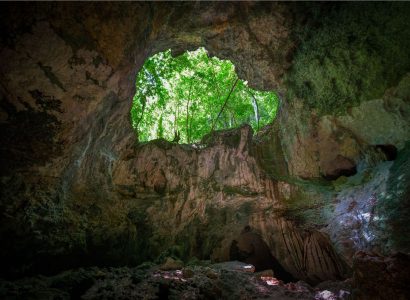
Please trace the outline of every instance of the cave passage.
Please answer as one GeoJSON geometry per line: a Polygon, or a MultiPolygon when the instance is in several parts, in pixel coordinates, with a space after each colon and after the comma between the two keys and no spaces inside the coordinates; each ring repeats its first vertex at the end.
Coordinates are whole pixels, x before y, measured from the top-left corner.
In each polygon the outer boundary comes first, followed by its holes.
{"type": "Polygon", "coordinates": [[[209,57],[208,53],[204,48],[200,48],[195,51],[188,51],[174,58],[169,50],[155,54],[146,60],[136,79],[136,92],[131,110],[131,122],[139,141],[147,141],[159,138],[182,143],[194,143],[200,141],[204,135],[214,130],[233,128],[248,123],[256,131],[272,121],[275,117],[279,101],[276,93],[272,91],[257,91],[249,87],[247,82],[239,79],[235,71],[235,67],[230,60],[221,60],[215,57],[209,57]]]}
{"type": "Polygon", "coordinates": [[[397,157],[398,151],[396,146],[389,144],[385,144],[387,145],[376,145],[376,149],[380,150],[385,156],[387,161],[392,161],[396,159],[397,157]]]}
{"type": "Polygon", "coordinates": [[[296,281],[294,277],[290,273],[286,271],[276,258],[271,253],[269,248],[260,235],[252,231],[251,226],[246,226],[242,231],[238,238],[232,241],[230,248],[230,260],[236,260],[247,263],[252,264],[257,272],[267,270],[272,270],[275,277],[286,282],[296,281]]]}

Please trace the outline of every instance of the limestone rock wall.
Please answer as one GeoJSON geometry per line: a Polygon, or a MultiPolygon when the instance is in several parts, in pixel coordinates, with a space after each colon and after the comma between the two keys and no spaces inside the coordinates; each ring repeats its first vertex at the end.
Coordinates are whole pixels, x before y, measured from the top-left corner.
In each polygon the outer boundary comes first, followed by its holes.
{"type": "MultiPolygon", "coordinates": [[[[74,265],[91,264],[114,264],[137,263],[149,254],[137,252],[145,248],[151,228],[145,222],[145,209],[153,203],[149,201],[135,201],[140,195],[138,188],[133,192],[117,175],[122,161],[138,156],[133,147],[136,142],[129,120],[129,111],[134,90],[135,75],[145,58],[151,54],[172,47],[175,53],[204,45],[213,54],[244,63],[237,69],[242,77],[253,77],[255,86],[277,86],[284,71],[288,65],[286,58],[292,47],[287,28],[291,21],[287,7],[279,4],[199,3],[151,4],[147,3],[109,4],[102,6],[95,4],[45,4],[5,4],[2,10],[1,65],[1,132],[1,224],[2,255],[6,267],[4,272],[20,274],[28,271],[45,270],[49,272],[74,265]],[[268,35],[255,27],[258,18],[276,34],[268,35]],[[135,224],[144,228],[143,232],[136,235],[135,224]],[[268,59],[272,53],[279,55],[275,62],[268,59]],[[44,261],[54,261],[45,266],[44,261]]],[[[165,174],[157,174],[143,183],[149,186],[153,181],[156,191],[161,191],[165,174]]],[[[172,182],[177,182],[180,174],[176,173],[172,182]]]]}
{"type": "MultiPolygon", "coordinates": [[[[297,178],[320,178],[322,187],[330,183],[331,192],[327,196],[331,205],[321,205],[320,210],[326,215],[319,223],[323,225],[322,231],[327,233],[340,254],[344,257],[345,261],[352,265],[354,253],[359,250],[375,251],[381,254],[386,254],[398,251],[408,252],[408,244],[395,234],[396,229],[402,232],[407,224],[404,220],[408,214],[406,192],[409,184],[404,182],[408,175],[408,142],[410,138],[409,119],[406,117],[410,108],[408,100],[408,75],[405,75],[396,86],[387,90],[381,99],[369,100],[351,109],[350,113],[337,116],[319,116],[305,111],[299,111],[298,107],[291,108],[293,112],[298,111],[295,115],[285,112],[280,117],[285,119],[271,139],[281,143],[283,151],[281,155],[287,163],[288,170],[280,174],[272,168],[273,162],[261,152],[262,157],[266,157],[262,166],[269,174],[286,181],[297,183],[297,178]],[[402,221],[394,222],[392,215],[402,221]],[[393,163],[397,158],[401,162],[393,163]],[[396,224],[393,230],[392,222],[396,224]],[[401,213],[397,213],[400,206],[401,213]],[[300,119],[291,119],[296,116],[300,119]]],[[[305,216],[309,217],[308,210],[311,196],[302,196],[304,202],[305,216]]],[[[327,193],[321,193],[322,198],[327,193]]]]}
{"type": "MultiPolygon", "coordinates": [[[[344,196],[350,193],[361,206],[373,191],[380,191],[375,185],[387,170],[374,168],[388,158],[376,146],[389,145],[402,152],[409,137],[409,84],[407,75],[374,100],[362,102],[344,115],[322,115],[305,105],[306,99],[288,99],[286,75],[292,65],[294,51],[304,51],[303,42],[297,32],[307,19],[293,3],[199,3],[136,3],[78,4],[48,3],[3,5],[1,10],[0,79],[1,245],[0,252],[5,276],[18,276],[32,272],[51,272],[86,264],[113,265],[136,264],[172,251],[185,258],[192,257],[228,260],[231,243],[246,225],[262,236],[272,253],[294,277],[313,282],[345,276],[354,251],[378,247],[353,240],[369,223],[341,225],[336,221],[352,218],[353,211],[344,196]],[[253,138],[248,127],[216,134],[208,139],[204,149],[158,141],[142,145],[137,143],[129,121],[129,113],[137,71],[149,55],[170,48],[176,53],[204,45],[212,55],[233,60],[241,78],[248,80],[250,85],[262,89],[277,89],[282,98],[277,120],[253,138]],[[362,194],[331,180],[363,173],[369,167],[376,173],[374,181],[360,182],[362,194]]],[[[391,194],[405,209],[406,182],[392,178],[387,186],[403,184],[402,193],[391,194]]],[[[308,22],[306,26],[314,34],[316,26],[327,26],[308,22]]],[[[400,215],[393,228],[400,227],[406,215],[400,215]]],[[[318,3],[318,14],[325,13],[328,7],[318,3]]],[[[407,249],[405,240],[397,249],[407,249]]],[[[397,177],[401,176],[402,169],[396,168],[397,177]]],[[[366,207],[366,214],[373,206],[366,207]]]]}
{"type": "Polygon", "coordinates": [[[285,183],[270,179],[260,169],[254,157],[250,155],[252,144],[252,136],[250,127],[246,126],[236,130],[221,132],[212,136],[212,142],[202,149],[171,144],[161,140],[138,147],[136,158],[116,161],[113,168],[113,184],[120,193],[128,194],[136,202],[149,202],[146,212],[147,223],[151,228],[151,236],[149,240],[150,253],[167,250],[172,247],[178,247],[184,257],[212,258],[217,261],[230,260],[229,252],[232,242],[248,224],[255,233],[261,235],[270,248],[272,253],[294,277],[317,283],[328,278],[342,278],[345,274],[346,268],[333,249],[327,236],[316,231],[298,229],[295,224],[287,220],[279,213],[283,205],[281,201],[286,190],[293,188],[285,183]]]}

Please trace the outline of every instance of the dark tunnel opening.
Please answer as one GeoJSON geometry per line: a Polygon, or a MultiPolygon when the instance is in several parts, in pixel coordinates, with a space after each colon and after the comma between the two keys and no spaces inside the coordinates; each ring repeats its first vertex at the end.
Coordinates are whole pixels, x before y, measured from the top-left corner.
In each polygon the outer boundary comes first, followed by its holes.
{"type": "Polygon", "coordinates": [[[255,271],[258,272],[266,270],[272,270],[276,278],[281,280],[286,283],[297,281],[279,262],[272,254],[267,244],[265,243],[260,235],[252,231],[251,226],[245,226],[238,238],[231,243],[229,257],[230,255],[230,260],[235,260],[251,264],[255,267],[255,271]]]}
{"type": "Polygon", "coordinates": [[[381,145],[376,145],[376,149],[379,150],[384,153],[385,156],[387,161],[392,161],[396,159],[397,157],[398,150],[397,149],[394,145],[388,144],[379,144],[381,145]]]}

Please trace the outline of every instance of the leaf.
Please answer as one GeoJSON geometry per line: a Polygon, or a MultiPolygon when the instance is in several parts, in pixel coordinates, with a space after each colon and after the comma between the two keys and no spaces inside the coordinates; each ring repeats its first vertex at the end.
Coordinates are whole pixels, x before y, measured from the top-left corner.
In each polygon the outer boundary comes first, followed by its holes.
{"type": "Polygon", "coordinates": [[[136,78],[136,92],[131,110],[131,124],[138,133],[139,141],[145,141],[161,137],[173,140],[177,130],[181,138],[180,142],[196,142],[212,130],[213,123],[215,129],[223,129],[239,125],[243,123],[250,123],[256,132],[259,123],[255,119],[255,112],[249,94],[253,94],[258,105],[260,128],[274,119],[278,103],[278,98],[274,92],[261,92],[250,89],[242,80],[238,79],[233,64],[227,60],[220,60],[215,57],[210,58],[203,47],[195,51],[185,53],[177,57],[172,57],[170,49],[159,53],[147,59],[136,78]],[[231,89],[234,82],[236,82],[235,88],[231,89]]]}

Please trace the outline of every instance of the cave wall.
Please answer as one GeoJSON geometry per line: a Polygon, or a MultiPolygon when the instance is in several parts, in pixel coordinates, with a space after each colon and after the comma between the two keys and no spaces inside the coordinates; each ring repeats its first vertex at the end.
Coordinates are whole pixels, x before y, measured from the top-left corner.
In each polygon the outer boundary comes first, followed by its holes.
{"type": "MultiPolygon", "coordinates": [[[[409,136],[409,78],[408,57],[398,56],[396,61],[382,61],[384,53],[376,50],[372,58],[381,60],[377,75],[393,68],[397,76],[379,84],[381,92],[365,94],[367,98],[343,103],[344,111],[336,103],[334,112],[321,108],[312,99],[323,99],[323,94],[295,93],[302,80],[291,66],[299,66],[307,52],[316,32],[344,37],[345,32],[325,31],[333,24],[319,21],[321,15],[344,16],[354,5],[314,4],[304,13],[305,6],[282,3],[199,3],[16,4],[2,4],[0,139],[1,143],[1,236],[4,273],[18,275],[33,272],[53,272],[64,268],[89,264],[135,264],[172,250],[185,258],[194,256],[219,260],[229,259],[229,246],[246,224],[262,236],[272,253],[293,276],[312,282],[345,276],[356,250],[368,249],[386,252],[408,248],[408,242],[395,243],[389,234],[379,234],[387,224],[380,222],[370,243],[363,235],[373,219],[362,214],[375,212],[380,202],[371,200],[375,192],[393,197],[403,208],[400,222],[390,225],[405,231],[408,168],[397,170],[376,145],[391,145],[404,153],[409,136]],[[128,120],[137,71],[149,55],[170,48],[175,54],[204,45],[212,55],[232,59],[240,76],[256,88],[279,90],[282,101],[276,122],[253,138],[247,127],[212,136],[203,150],[159,141],[139,146],[128,120]],[[403,184],[398,194],[393,185],[403,184]]],[[[402,14],[409,10],[409,5],[369,4],[370,11],[402,14]]],[[[319,54],[331,59],[333,55],[318,47],[319,54]]],[[[375,23],[372,28],[402,26],[375,23]]],[[[340,79],[336,76],[334,83],[344,82],[349,73],[340,79]]],[[[353,14],[352,18],[360,18],[358,6],[353,14]]],[[[402,154],[404,165],[408,164],[408,155],[402,154]]],[[[406,44],[397,44],[396,49],[405,48],[406,44]]],[[[335,94],[325,94],[332,102],[335,94]]],[[[400,34],[409,34],[406,27],[400,34]]]]}

